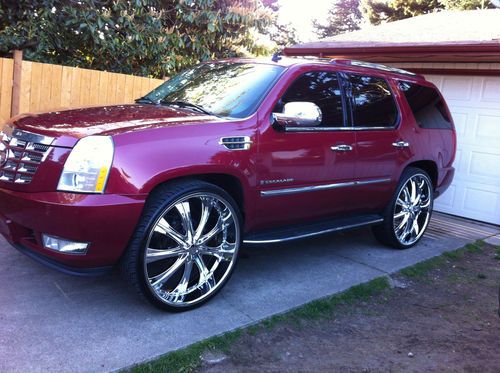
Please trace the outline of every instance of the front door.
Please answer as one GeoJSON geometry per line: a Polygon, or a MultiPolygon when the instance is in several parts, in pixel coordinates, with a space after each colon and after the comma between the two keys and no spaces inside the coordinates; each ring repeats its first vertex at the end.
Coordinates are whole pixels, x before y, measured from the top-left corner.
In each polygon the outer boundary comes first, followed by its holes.
{"type": "Polygon", "coordinates": [[[285,132],[269,126],[261,134],[259,141],[259,155],[258,172],[260,196],[257,212],[261,228],[268,228],[277,224],[291,224],[333,216],[349,209],[352,196],[352,182],[354,175],[355,153],[355,132],[346,127],[347,123],[344,113],[345,104],[337,73],[333,71],[310,71],[298,76],[288,88],[276,105],[273,112],[282,112],[284,104],[291,102],[312,102],[320,108],[322,113],[322,123],[316,127],[292,128],[285,132]]]}

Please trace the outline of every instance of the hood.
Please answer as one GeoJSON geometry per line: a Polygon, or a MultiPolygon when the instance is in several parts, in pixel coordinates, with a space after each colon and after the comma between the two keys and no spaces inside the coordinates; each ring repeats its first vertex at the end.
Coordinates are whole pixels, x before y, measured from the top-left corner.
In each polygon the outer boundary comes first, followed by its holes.
{"type": "Polygon", "coordinates": [[[121,105],[92,107],[36,114],[27,114],[13,118],[10,122],[18,129],[36,133],[56,138],[53,145],[72,147],[78,139],[91,135],[112,135],[149,128],[175,126],[204,122],[213,122],[221,120],[216,117],[186,109],[155,105],[148,105],[133,104],[129,105],[121,105]]]}

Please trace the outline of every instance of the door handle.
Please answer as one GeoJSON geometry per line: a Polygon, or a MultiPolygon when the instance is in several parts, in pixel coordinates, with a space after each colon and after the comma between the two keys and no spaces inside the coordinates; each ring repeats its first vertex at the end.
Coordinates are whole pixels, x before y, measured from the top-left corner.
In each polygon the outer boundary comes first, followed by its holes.
{"type": "Polygon", "coordinates": [[[407,142],[403,141],[398,141],[393,143],[392,142],[392,146],[399,148],[406,148],[410,146],[411,145],[407,142]]]}
{"type": "Polygon", "coordinates": [[[353,147],[349,145],[343,144],[339,145],[333,146],[331,148],[332,151],[340,152],[351,151],[353,150],[353,147]]]}

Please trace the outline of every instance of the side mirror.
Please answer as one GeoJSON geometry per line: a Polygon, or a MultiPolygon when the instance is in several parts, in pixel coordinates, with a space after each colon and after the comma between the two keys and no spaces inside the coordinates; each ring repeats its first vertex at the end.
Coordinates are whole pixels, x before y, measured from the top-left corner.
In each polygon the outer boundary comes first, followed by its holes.
{"type": "Polygon", "coordinates": [[[274,124],[281,128],[285,128],[289,126],[302,127],[309,127],[318,126],[322,120],[322,113],[320,108],[315,104],[311,102],[290,102],[284,105],[283,113],[273,113],[274,124]]]}

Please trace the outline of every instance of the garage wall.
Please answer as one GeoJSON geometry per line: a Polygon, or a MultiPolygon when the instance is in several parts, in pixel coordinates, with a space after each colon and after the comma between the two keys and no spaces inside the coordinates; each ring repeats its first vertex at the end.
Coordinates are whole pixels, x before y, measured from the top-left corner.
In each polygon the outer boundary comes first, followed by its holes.
{"type": "MultiPolygon", "coordinates": [[[[434,83],[442,92],[450,108],[457,129],[457,153],[455,162],[456,174],[454,181],[447,192],[437,200],[435,206],[436,210],[460,216],[500,225],[500,77],[483,76],[429,75],[425,77],[434,83]]],[[[437,64],[408,63],[396,65],[401,68],[492,69],[500,69],[500,64],[437,64]]]]}

